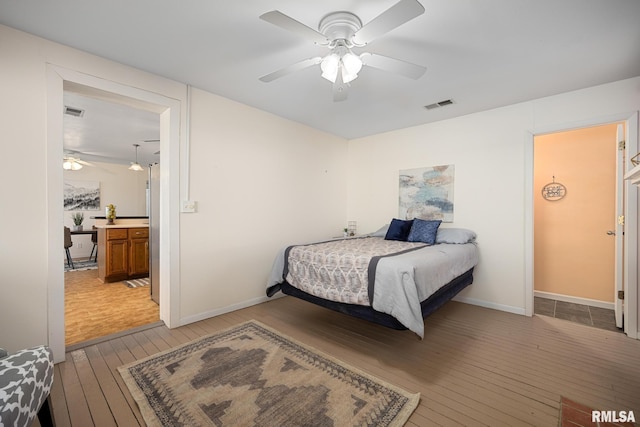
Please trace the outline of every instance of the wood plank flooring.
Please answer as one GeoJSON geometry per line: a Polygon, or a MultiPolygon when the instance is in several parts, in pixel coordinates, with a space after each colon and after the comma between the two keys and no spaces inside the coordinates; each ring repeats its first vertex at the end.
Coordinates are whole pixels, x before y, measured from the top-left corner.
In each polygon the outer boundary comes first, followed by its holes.
{"type": "Polygon", "coordinates": [[[98,269],[65,272],[65,345],[69,346],[119,332],[159,321],[159,306],[150,299],[150,290],[148,286],[135,288],[129,288],[123,282],[103,283],[98,279],[98,269]]]}
{"type": "Polygon", "coordinates": [[[52,399],[53,412],[57,426],[145,426],[141,414],[117,371],[119,366],[251,319],[260,321],[291,337],[411,392],[421,392],[420,404],[409,420],[407,426],[458,425],[516,426],[525,425],[557,426],[562,396],[598,410],[632,410],[640,417],[640,341],[630,339],[621,334],[544,316],[525,317],[455,302],[450,302],[425,321],[425,338],[421,341],[410,331],[396,331],[353,318],[290,297],[286,297],[174,329],[159,326],[68,352],[65,362],[56,365],[52,399]]]}

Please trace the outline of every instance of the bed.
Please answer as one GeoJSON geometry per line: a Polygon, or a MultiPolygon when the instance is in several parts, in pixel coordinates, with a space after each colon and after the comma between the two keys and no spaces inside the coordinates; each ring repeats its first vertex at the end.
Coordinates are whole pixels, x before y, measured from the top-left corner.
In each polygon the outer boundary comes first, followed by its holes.
{"type": "Polygon", "coordinates": [[[394,237],[390,232],[394,225],[395,218],[390,226],[370,235],[291,246],[283,249],[276,257],[267,285],[267,295],[271,297],[279,292],[305,300],[321,306],[396,329],[408,329],[424,338],[424,318],[436,310],[473,282],[473,272],[479,260],[474,232],[464,229],[435,227],[430,238],[408,238],[410,225],[405,224],[404,234],[394,237]]]}

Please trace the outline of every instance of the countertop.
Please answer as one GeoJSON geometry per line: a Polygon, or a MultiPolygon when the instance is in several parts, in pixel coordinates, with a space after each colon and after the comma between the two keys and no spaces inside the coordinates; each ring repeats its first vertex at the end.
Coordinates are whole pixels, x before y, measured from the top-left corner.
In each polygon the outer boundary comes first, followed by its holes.
{"type": "MultiPolygon", "coordinates": [[[[117,216],[118,219],[143,219],[148,220],[148,216],[117,216]]],[[[92,216],[89,218],[96,219],[102,219],[106,220],[106,216],[92,216]]]]}
{"type": "Polygon", "coordinates": [[[105,229],[124,228],[148,228],[150,224],[146,223],[139,223],[121,224],[117,224],[117,223],[113,225],[96,225],[96,228],[101,229],[105,229]]]}

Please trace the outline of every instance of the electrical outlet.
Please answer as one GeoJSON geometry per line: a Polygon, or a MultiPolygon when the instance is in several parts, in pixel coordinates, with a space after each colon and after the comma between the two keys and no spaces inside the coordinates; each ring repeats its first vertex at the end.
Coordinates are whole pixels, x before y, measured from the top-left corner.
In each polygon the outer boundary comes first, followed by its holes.
{"type": "Polygon", "coordinates": [[[78,248],[82,249],[81,248],[83,247],[83,244],[82,243],[78,243],[78,248]]]}
{"type": "Polygon", "coordinates": [[[195,201],[188,200],[186,201],[182,201],[181,206],[181,212],[184,213],[195,213],[197,210],[197,202],[195,201]]]}

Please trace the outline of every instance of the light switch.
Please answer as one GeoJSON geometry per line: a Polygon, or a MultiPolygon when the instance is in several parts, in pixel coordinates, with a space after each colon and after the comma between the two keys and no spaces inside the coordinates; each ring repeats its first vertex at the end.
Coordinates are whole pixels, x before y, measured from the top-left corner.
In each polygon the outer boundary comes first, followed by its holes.
{"type": "Polygon", "coordinates": [[[197,202],[195,201],[188,200],[186,201],[182,201],[181,208],[181,212],[184,213],[195,213],[197,209],[197,202]]]}

